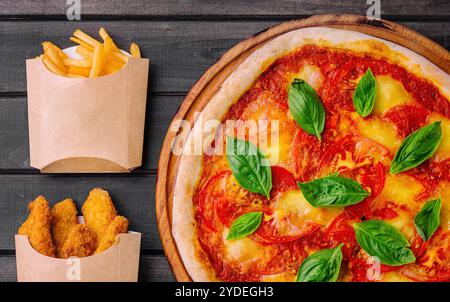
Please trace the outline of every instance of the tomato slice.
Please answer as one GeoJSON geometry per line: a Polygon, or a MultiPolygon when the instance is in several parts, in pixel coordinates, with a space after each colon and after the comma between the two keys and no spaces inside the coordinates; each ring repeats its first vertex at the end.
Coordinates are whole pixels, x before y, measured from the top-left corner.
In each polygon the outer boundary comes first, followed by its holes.
{"type": "Polygon", "coordinates": [[[240,187],[232,176],[232,172],[228,170],[224,170],[215,174],[204,183],[196,199],[195,198],[199,215],[204,225],[211,231],[217,231],[221,224],[229,227],[236,218],[244,213],[261,209],[261,204],[251,202],[257,198],[257,194],[251,193],[240,187]]]}
{"type": "Polygon", "coordinates": [[[214,200],[214,212],[221,224],[227,227],[230,227],[235,219],[244,214],[249,212],[260,211],[265,207],[265,203],[262,202],[265,198],[255,193],[251,193],[240,186],[232,175],[230,170],[223,176],[225,184],[217,194],[213,194],[214,200]]]}
{"type": "Polygon", "coordinates": [[[292,174],[287,170],[282,167],[278,166],[273,166],[271,167],[272,173],[272,182],[271,199],[275,198],[277,195],[283,192],[294,189],[298,188],[298,187],[294,178],[292,174]]]}
{"type": "Polygon", "coordinates": [[[394,124],[396,128],[399,135],[404,138],[414,131],[425,125],[428,118],[429,112],[428,110],[421,106],[415,105],[405,104],[407,105],[399,105],[392,108],[384,114],[384,118],[394,124]]]}
{"type": "Polygon", "coordinates": [[[354,216],[362,219],[366,218],[367,220],[373,216],[372,201],[381,193],[384,187],[386,170],[385,166],[381,163],[376,163],[378,164],[361,167],[357,172],[358,174],[354,176],[360,183],[364,189],[370,192],[370,196],[361,202],[357,204],[347,207],[346,210],[354,216]]]}
{"type": "Polygon", "coordinates": [[[343,212],[343,213],[337,216],[328,226],[324,233],[323,237],[323,241],[327,247],[332,247],[336,246],[341,243],[345,243],[342,249],[344,260],[348,261],[355,250],[358,246],[354,230],[352,226],[352,222],[359,221],[354,218],[347,212],[343,212]]]}
{"type": "Polygon", "coordinates": [[[369,167],[364,167],[361,176],[360,180],[363,187],[370,188],[371,197],[373,198],[379,195],[382,191],[384,187],[386,170],[385,166],[381,163],[376,163],[378,164],[367,166],[369,167]]]}
{"type": "Polygon", "coordinates": [[[337,68],[333,69],[327,76],[322,89],[322,98],[324,102],[324,106],[328,109],[333,111],[344,110],[352,111],[354,108],[352,100],[352,94],[357,84],[358,78],[363,75],[368,66],[367,65],[366,60],[348,60],[337,68]]]}
{"type": "Polygon", "coordinates": [[[450,270],[445,270],[437,268],[428,268],[416,264],[412,264],[405,267],[400,272],[407,277],[415,281],[424,282],[441,282],[450,281],[450,270]]]}
{"type": "Polygon", "coordinates": [[[253,239],[263,244],[284,243],[292,242],[305,237],[314,233],[320,229],[320,225],[310,222],[305,223],[302,227],[301,233],[297,235],[282,235],[279,233],[277,223],[272,219],[268,221],[263,221],[258,229],[254,234],[253,239]]]}
{"type": "Polygon", "coordinates": [[[360,137],[352,134],[349,134],[327,146],[322,155],[320,161],[317,171],[317,175],[327,175],[330,173],[351,171],[371,164],[375,162],[384,162],[390,154],[388,149],[374,141],[364,137],[360,137]]]}
{"type": "Polygon", "coordinates": [[[303,182],[306,181],[311,180],[314,175],[316,171],[315,167],[318,165],[321,153],[320,146],[318,139],[299,128],[295,135],[291,148],[291,162],[292,170],[296,178],[303,182]]]}
{"type": "MultiPolygon", "coordinates": [[[[342,138],[334,142],[327,146],[322,155],[320,159],[316,174],[320,175],[323,170],[328,169],[332,166],[334,162],[338,157],[345,158],[347,151],[350,155],[355,153],[355,140],[353,135],[347,135],[342,138]]],[[[326,171],[326,174],[329,174],[330,171],[326,171]]]]}
{"type": "Polygon", "coordinates": [[[347,207],[347,211],[357,218],[370,218],[372,201],[381,193],[384,187],[385,181],[386,168],[382,162],[389,155],[389,151],[383,146],[369,139],[356,136],[349,134],[336,141],[328,146],[323,153],[316,174],[319,176],[329,175],[331,173],[339,172],[341,176],[351,178],[357,180],[365,190],[369,191],[371,195],[358,204],[347,207]]]}
{"type": "Polygon", "coordinates": [[[195,197],[194,195],[194,201],[196,201],[198,213],[203,223],[206,227],[212,231],[216,231],[217,229],[214,222],[215,204],[214,197],[222,197],[225,189],[225,185],[220,183],[222,181],[228,176],[231,175],[231,171],[224,170],[219,172],[210,178],[204,183],[199,192],[195,197]]]}
{"type": "MultiPolygon", "coordinates": [[[[370,263],[367,258],[360,257],[356,257],[351,259],[349,263],[350,270],[352,273],[352,282],[362,282],[379,281],[377,280],[369,280],[369,274],[370,276],[369,270],[373,267],[373,263],[370,263]]],[[[380,273],[384,273],[401,270],[404,267],[400,266],[391,266],[380,264],[380,273]]]]}
{"type": "Polygon", "coordinates": [[[435,282],[450,281],[450,251],[448,247],[450,242],[450,231],[444,231],[442,227],[439,227],[433,235],[428,241],[424,242],[417,233],[412,243],[411,247],[417,259],[416,263],[404,267],[401,271],[404,275],[416,281],[427,282],[435,282]]]}

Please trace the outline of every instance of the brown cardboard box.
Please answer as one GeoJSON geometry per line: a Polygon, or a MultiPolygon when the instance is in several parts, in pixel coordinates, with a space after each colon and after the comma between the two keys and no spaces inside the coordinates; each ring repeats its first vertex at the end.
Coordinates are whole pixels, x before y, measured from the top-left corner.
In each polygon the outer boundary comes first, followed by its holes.
{"type": "MultiPolygon", "coordinates": [[[[79,78],[63,77],[52,73],[43,64],[40,58],[26,60],[27,73],[28,107],[30,154],[30,165],[44,172],[126,172],[141,165],[146,106],[149,59],[129,58],[129,62],[119,72],[96,78],[79,78]]],[[[76,57],[74,48],[64,50],[70,57],[76,57]]]]}
{"type": "Polygon", "coordinates": [[[126,234],[119,234],[116,239],[116,244],[104,251],[98,254],[83,258],[72,258],[66,259],[52,258],[41,254],[32,248],[26,235],[15,235],[16,254],[17,278],[19,282],[116,282],[136,282],[138,276],[140,249],[141,233],[129,232],[126,234]]]}

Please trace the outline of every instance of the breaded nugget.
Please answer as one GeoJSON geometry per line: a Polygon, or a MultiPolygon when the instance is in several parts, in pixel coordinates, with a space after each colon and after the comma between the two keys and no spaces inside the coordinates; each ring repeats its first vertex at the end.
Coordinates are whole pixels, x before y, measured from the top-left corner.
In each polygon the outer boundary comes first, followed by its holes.
{"type": "Polygon", "coordinates": [[[117,215],[117,212],[113,203],[107,191],[99,188],[96,188],[91,191],[82,208],[85,224],[89,226],[94,233],[96,234],[97,242],[101,241],[108,227],[117,215]]]}
{"type": "Polygon", "coordinates": [[[62,248],[61,253],[61,258],[78,257],[80,258],[89,256],[93,254],[96,248],[96,242],[95,233],[86,225],[82,224],[78,224],[72,228],[67,237],[62,248]]]}
{"type": "Polygon", "coordinates": [[[98,248],[96,249],[95,254],[99,253],[107,249],[112,246],[115,242],[116,238],[117,235],[121,233],[126,233],[128,230],[128,221],[125,217],[121,216],[117,216],[109,226],[104,234],[104,235],[99,242],[98,248]]]}
{"type": "Polygon", "coordinates": [[[46,256],[55,257],[55,248],[51,233],[51,227],[52,215],[47,200],[42,196],[38,196],[34,201],[29,204],[28,208],[30,213],[27,219],[19,229],[18,232],[19,235],[27,235],[31,245],[36,251],[46,256]]]}
{"type": "Polygon", "coordinates": [[[52,233],[56,248],[57,257],[61,258],[62,249],[68,235],[72,228],[78,225],[77,215],[77,211],[76,206],[72,199],[66,199],[60,202],[59,202],[53,206],[51,213],[52,213],[52,233]]]}

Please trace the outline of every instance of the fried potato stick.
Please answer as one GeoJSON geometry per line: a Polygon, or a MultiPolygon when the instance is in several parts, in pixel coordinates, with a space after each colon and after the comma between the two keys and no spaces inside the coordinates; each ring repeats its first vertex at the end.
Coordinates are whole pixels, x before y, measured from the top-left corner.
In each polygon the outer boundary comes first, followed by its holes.
{"type": "Polygon", "coordinates": [[[78,46],[75,51],[77,51],[75,52],[84,58],[85,59],[89,59],[92,63],[93,51],[89,50],[84,47],[80,46],[78,46]]]}
{"type": "Polygon", "coordinates": [[[70,37],[70,40],[73,42],[78,44],[86,49],[90,51],[93,51],[93,46],[92,46],[89,44],[79,39],[74,37],[70,37]]]}
{"type": "Polygon", "coordinates": [[[55,257],[55,248],[50,229],[51,227],[52,215],[47,200],[42,196],[38,196],[34,201],[29,204],[28,208],[30,213],[27,219],[19,229],[18,232],[19,235],[27,235],[31,245],[37,252],[50,257],[55,257]]]}
{"type": "Polygon", "coordinates": [[[84,218],[85,224],[90,227],[95,234],[98,242],[102,241],[106,231],[117,215],[117,212],[114,205],[108,192],[100,188],[95,188],[90,192],[88,197],[83,205],[82,210],[84,218]]]}
{"type": "Polygon", "coordinates": [[[65,73],[56,66],[45,54],[44,54],[40,56],[44,64],[47,68],[47,69],[56,74],[63,76],[65,76],[65,73]]]}
{"type": "Polygon", "coordinates": [[[44,53],[49,60],[61,71],[64,73],[65,73],[66,69],[65,65],[64,67],[63,59],[60,55],[58,51],[59,50],[52,46],[48,47],[43,47],[44,49],[44,53]]]}
{"type": "Polygon", "coordinates": [[[47,41],[46,41],[41,44],[43,48],[44,52],[45,51],[49,48],[53,48],[57,51],[59,56],[62,58],[68,58],[68,55],[63,52],[60,48],[51,42],[47,41]]]}
{"type": "Polygon", "coordinates": [[[90,73],[90,68],[80,67],[74,66],[70,66],[68,75],[84,77],[88,77],[90,73]]]}
{"type": "Polygon", "coordinates": [[[92,64],[89,76],[91,78],[97,77],[99,76],[105,61],[105,51],[103,45],[98,45],[94,47],[93,57],[92,60],[92,64]]]}
{"type": "Polygon", "coordinates": [[[61,251],[61,258],[78,257],[80,258],[89,256],[93,254],[96,248],[97,244],[95,234],[87,225],[79,224],[72,228],[67,237],[61,251]]]}
{"type": "Polygon", "coordinates": [[[130,47],[130,52],[132,56],[132,57],[137,58],[141,58],[141,55],[139,47],[136,43],[132,43],[130,47]]]}
{"type": "Polygon", "coordinates": [[[116,236],[121,233],[126,233],[128,230],[128,221],[125,217],[121,216],[117,216],[109,226],[106,230],[103,236],[99,242],[98,248],[96,249],[95,254],[99,253],[107,249],[112,246],[115,242],[116,240],[116,236]]]}
{"type": "Polygon", "coordinates": [[[90,36],[79,29],[76,29],[74,33],[73,34],[74,37],[84,42],[93,47],[97,46],[97,45],[101,44],[100,42],[90,36]]]}
{"type": "Polygon", "coordinates": [[[76,226],[78,225],[77,215],[77,211],[76,206],[72,199],[66,199],[60,202],[59,202],[53,206],[51,213],[52,213],[52,233],[56,248],[57,257],[62,258],[62,249],[70,231],[76,226]]]}

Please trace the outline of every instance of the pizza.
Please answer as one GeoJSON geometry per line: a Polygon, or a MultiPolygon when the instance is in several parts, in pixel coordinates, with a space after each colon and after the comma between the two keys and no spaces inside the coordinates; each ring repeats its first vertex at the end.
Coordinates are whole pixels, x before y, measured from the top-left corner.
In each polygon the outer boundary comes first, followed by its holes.
{"type": "Polygon", "coordinates": [[[172,213],[172,233],[187,272],[194,281],[450,281],[450,76],[421,56],[399,45],[357,32],[320,27],[312,27],[291,31],[275,38],[256,50],[228,76],[194,124],[184,145],[184,151],[192,150],[193,143],[202,139],[209,152],[196,153],[184,152],[180,159],[174,189],[172,213]],[[220,121],[215,127],[204,127],[208,120],[220,121]],[[227,127],[227,121],[234,121],[233,127],[227,127]],[[250,125],[258,125],[257,132],[250,125]]]}

